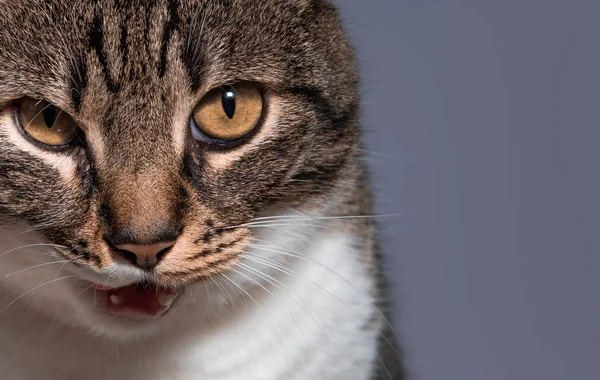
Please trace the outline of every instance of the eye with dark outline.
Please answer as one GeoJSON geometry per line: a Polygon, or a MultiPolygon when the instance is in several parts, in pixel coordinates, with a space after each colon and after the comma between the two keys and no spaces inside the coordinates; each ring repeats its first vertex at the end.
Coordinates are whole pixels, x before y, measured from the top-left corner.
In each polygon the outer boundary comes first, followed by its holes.
{"type": "Polygon", "coordinates": [[[27,97],[20,100],[17,105],[16,110],[16,118],[22,133],[28,138],[42,147],[53,149],[59,149],[71,146],[79,140],[78,129],[77,125],[70,115],[47,101],[27,97]]]}
{"type": "Polygon", "coordinates": [[[245,82],[216,88],[207,93],[195,107],[190,118],[191,133],[195,140],[207,143],[226,146],[236,144],[251,134],[259,124],[263,113],[264,105],[263,93],[255,84],[245,82]]]}

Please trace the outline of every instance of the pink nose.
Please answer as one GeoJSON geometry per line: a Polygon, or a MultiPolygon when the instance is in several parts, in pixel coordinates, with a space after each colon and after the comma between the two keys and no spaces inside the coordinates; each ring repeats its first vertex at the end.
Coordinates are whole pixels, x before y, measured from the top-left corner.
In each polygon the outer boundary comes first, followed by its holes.
{"type": "Polygon", "coordinates": [[[129,244],[123,244],[115,246],[120,252],[123,257],[130,261],[135,265],[143,269],[149,270],[154,268],[175,243],[175,241],[156,243],[147,245],[129,244]]]}

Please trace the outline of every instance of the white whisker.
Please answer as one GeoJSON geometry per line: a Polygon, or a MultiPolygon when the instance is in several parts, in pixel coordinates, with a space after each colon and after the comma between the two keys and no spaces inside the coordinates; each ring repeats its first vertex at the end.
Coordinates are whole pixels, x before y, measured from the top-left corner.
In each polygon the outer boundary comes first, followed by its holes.
{"type": "MultiPolygon", "coordinates": [[[[278,253],[282,255],[291,257],[310,262],[320,267],[335,276],[352,289],[355,288],[353,284],[334,270],[313,259],[294,251],[288,251],[278,250],[266,245],[247,244],[251,247],[264,250],[269,252],[278,253]]],[[[385,314],[376,304],[373,305],[379,316],[390,330],[395,337],[399,337],[393,326],[385,314]]],[[[279,270],[283,273],[290,275],[301,281],[306,282],[311,285],[322,291],[324,291],[338,301],[343,302],[338,297],[323,289],[314,283],[310,281],[297,276],[293,273],[289,273],[273,267],[273,269],[279,270]]],[[[401,359],[403,359],[401,354],[387,337],[383,336],[384,339],[401,359]]],[[[253,255],[255,259],[260,256],[253,255]]],[[[254,239],[258,241],[262,239],[254,239]]],[[[247,251],[244,255],[248,255],[247,251]]]]}
{"type": "MultiPolygon", "coordinates": [[[[257,218],[251,219],[259,224],[263,221],[275,219],[279,219],[282,221],[293,221],[316,220],[328,220],[351,219],[368,219],[385,218],[396,217],[401,216],[406,214],[402,213],[393,213],[391,214],[367,215],[360,215],[338,216],[317,216],[313,217],[309,216],[304,217],[300,217],[293,215],[272,216],[266,217],[257,218]]],[[[254,222],[249,222],[251,223],[241,224],[243,226],[254,222]]]]}
{"type": "MultiPolygon", "coordinates": [[[[270,281],[266,280],[278,288],[283,287],[293,295],[292,299],[306,312],[316,325],[323,329],[323,327],[314,319],[313,314],[309,313],[307,309],[296,298],[300,299],[302,302],[306,303],[313,313],[318,317],[321,322],[326,328],[330,338],[335,345],[340,351],[340,345],[335,336],[335,335],[327,323],[313,307],[302,298],[300,297],[288,287],[284,284],[270,276],[267,275],[253,268],[252,269],[255,271],[269,277],[282,286],[280,287],[274,284],[270,281]]],[[[257,282],[242,274],[245,277],[270,293],[268,294],[274,295],[269,291],[263,286],[257,282]]],[[[295,321],[295,319],[286,307],[286,311],[291,315],[293,320],[295,321]]],[[[246,265],[247,269],[252,267],[246,265]]],[[[257,276],[266,279],[260,275],[257,276]]],[[[346,364],[350,364],[347,361],[346,364]]],[[[236,263],[239,264],[244,264],[242,263],[236,263]]]]}
{"type": "MultiPolygon", "coordinates": [[[[322,288],[313,282],[290,273],[290,272],[277,268],[271,267],[271,268],[275,269],[294,278],[307,283],[311,285],[323,293],[331,297],[338,302],[342,304],[345,308],[349,309],[359,316],[360,314],[358,310],[330,292],[322,288]]],[[[276,282],[304,302],[307,302],[300,297],[299,297],[284,284],[278,280],[256,269],[239,262],[235,264],[242,267],[244,266],[255,271],[260,273],[276,282]]],[[[401,353],[396,348],[394,344],[387,338],[382,331],[378,335],[387,343],[401,360],[403,360],[401,353]]],[[[248,259],[252,261],[256,261],[245,252],[241,257],[248,259]]],[[[387,321],[377,306],[373,305],[374,309],[383,316],[385,323],[387,321]]],[[[264,279],[278,288],[280,287],[267,280],[259,274],[254,273],[258,276],[264,279]]],[[[378,353],[379,360],[384,367],[386,366],[378,353]]],[[[294,298],[293,298],[295,302],[306,311],[302,305],[294,298]]],[[[350,320],[349,316],[343,314],[346,319],[350,320]]],[[[322,318],[315,312],[316,315],[322,320],[322,318]]],[[[314,311],[308,302],[308,306],[314,311]]],[[[328,326],[324,320],[322,322],[328,326]]],[[[333,334],[329,328],[330,333],[333,334]]],[[[385,368],[385,369],[387,373],[387,368],[385,368]]],[[[394,334],[396,333],[392,330],[394,334]]],[[[336,341],[335,343],[339,345],[336,341]]]]}
{"type": "Polygon", "coordinates": [[[1,314],[12,305],[23,297],[32,292],[44,286],[61,280],[76,277],[72,275],[69,276],[61,277],[57,279],[56,278],[49,281],[45,282],[30,289],[19,296],[13,300],[8,304],[1,310],[0,309],[0,314],[1,314]]]}
{"type": "MultiPolygon", "coordinates": [[[[282,287],[277,285],[276,282],[280,284],[285,288],[285,285],[273,278],[249,266],[239,262],[235,264],[241,267],[241,268],[253,273],[262,279],[274,286],[278,289],[282,289],[282,287]],[[271,278],[273,281],[269,280],[264,276],[271,278]]],[[[283,306],[286,311],[290,317],[294,322],[296,326],[301,333],[305,341],[305,342],[309,343],[303,331],[293,313],[291,313],[287,307],[283,306]]],[[[238,271],[234,270],[235,271],[266,291],[273,297],[275,297],[273,293],[261,284],[242,273],[238,271]]],[[[294,299],[295,302],[301,307],[300,303],[294,299]]]]}
{"type": "Polygon", "coordinates": [[[0,259],[1,258],[10,253],[19,250],[26,248],[37,247],[53,247],[58,248],[69,249],[69,247],[61,245],[53,244],[42,243],[39,243],[35,244],[30,244],[17,247],[9,250],[0,255],[0,259]]]}
{"type": "Polygon", "coordinates": [[[71,261],[69,260],[60,260],[58,261],[48,262],[28,267],[17,271],[6,275],[6,277],[10,277],[17,274],[22,273],[29,270],[45,266],[65,263],[71,261]]]}
{"type": "MultiPolygon", "coordinates": [[[[260,308],[260,306],[256,300],[244,289],[231,279],[223,273],[220,274],[229,281],[239,289],[249,298],[255,303],[258,308],[260,308]]],[[[275,334],[275,336],[279,343],[282,349],[286,363],[288,371],[289,373],[290,371],[289,362],[286,354],[282,344],[275,328],[271,321],[267,322],[270,324],[275,334]]]]}

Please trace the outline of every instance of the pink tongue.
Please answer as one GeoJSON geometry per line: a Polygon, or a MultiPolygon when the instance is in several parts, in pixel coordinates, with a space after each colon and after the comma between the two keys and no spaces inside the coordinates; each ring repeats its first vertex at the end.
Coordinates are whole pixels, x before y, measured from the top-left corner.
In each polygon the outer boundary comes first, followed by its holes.
{"type": "Polygon", "coordinates": [[[158,316],[167,311],[176,296],[172,291],[161,289],[160,290],[154,286],[150,285],[143,286],[134,284],[125,287],[113,289],[108,291],[109,296],[108,301],[108,309],[114,314],[131,316],[134,317],[142,315],[154,317],[158,316]]]}

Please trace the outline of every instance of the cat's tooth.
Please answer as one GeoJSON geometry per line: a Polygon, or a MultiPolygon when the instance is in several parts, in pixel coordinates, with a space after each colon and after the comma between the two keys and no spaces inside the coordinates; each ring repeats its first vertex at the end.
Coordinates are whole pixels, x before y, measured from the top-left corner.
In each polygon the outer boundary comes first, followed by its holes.
{"type": "Polygon", "coordinates": [[[159,303],[164,307],[169,307],[172,303],[174,301],[175,297],[173,294],[160,294],[158,298],[159,303]]]}
{"type": "Polygon", "coordinates": [[[122,305],[124,301],[123,297],[119,296],[115,294],[113,294],[109,296],[111,303],[117,306],[122,305]]]}

